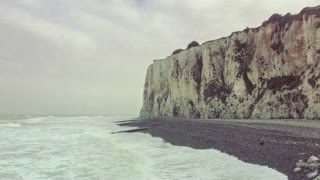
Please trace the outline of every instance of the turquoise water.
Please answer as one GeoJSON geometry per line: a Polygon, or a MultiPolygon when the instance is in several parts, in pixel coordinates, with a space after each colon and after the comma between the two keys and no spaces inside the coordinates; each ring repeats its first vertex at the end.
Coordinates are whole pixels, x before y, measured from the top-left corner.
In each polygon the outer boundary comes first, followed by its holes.
{"type": "Polygon", "coordinates": [[[277,180],[288,179],[285,175],[267,167],[244,163],[236,158],[225,154],[215,150],[196,150],[186,147],[173,146],[164,142],[159,138],[154,138],[149,135],[140,133],[130,133],[112,134],[112,132],[126,130],[131,128],[118,126],[113,122],[117,121],[130,119],[130,117],[115,117],[93,116],[71,117],[57,117],[50,116],[46,117],[35,117],[7,118],[3,117],[0,121],[0,179],[28,179],[32,180],[39,179],[127,179],[179,179],[242,180],[277,180]]]}

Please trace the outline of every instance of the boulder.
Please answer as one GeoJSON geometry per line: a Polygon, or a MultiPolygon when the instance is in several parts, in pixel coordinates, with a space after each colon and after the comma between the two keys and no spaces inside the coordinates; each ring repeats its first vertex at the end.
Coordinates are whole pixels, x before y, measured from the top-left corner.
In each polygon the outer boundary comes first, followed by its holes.
{"type": "Polygon", "coordinates": [[[296,172],[296,173],[301,171],[301,168],[299,167],[296,168],[292,171],[296,172]]]}
{"type": "Polygon", "coordinates": [[[308,175],[306,175],[308,179],[312,179],[316,177],[318,174],[318,170],[316,170],[312,172],[307,174],[308,175]]]}
{"type": "Polygon", "coordinates": [[[319,162],[319,158],[315,156],[310,156],[308,160],[307,159],[307,163],[315,163],[319,162]]]}
{"type": "Polygon", "coordinates": [[[296,163],[296,166],[299,168],[309,168],[310,165],[308,163],[302,162],[300,162],[300,161],[296,163]]]}
{"type": "Polygon", "coordinates": [[[320,163],[312,163],[310,164],[309,165],[309,169],[312,170],[318,170],[320,166],[320,163]]]}

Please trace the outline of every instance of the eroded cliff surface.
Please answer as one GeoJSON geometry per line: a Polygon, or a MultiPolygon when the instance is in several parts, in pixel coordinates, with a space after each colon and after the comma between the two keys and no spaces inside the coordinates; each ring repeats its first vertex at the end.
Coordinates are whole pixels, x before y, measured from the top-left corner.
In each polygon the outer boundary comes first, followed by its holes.
{"type": "Polygon", "coordinates": [[[155,60],[153,64],[149,66],[145,81],[143,106],[141,110],[141,118],[160,116],[198,118],[297,118],[320,119],[320,113],[320,6],[312,8],[306,8],[296,15],[273,15],[259,27],[233,33],[228,37],[203,43],[202,45],[177,52],[163,60],[155,60]]]}

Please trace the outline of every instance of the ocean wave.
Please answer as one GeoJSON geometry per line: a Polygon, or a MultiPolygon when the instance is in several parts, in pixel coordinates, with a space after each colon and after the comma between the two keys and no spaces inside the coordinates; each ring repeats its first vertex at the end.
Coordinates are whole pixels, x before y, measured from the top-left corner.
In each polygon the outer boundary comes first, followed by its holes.
{"type": "Polygon", "coordinates": [[[13,122],[9,123],[4,123],[0,124],[0,127],[7,127],[16,128],[20,128],[21,126],[22,125],[18,122],[13,122]]]}
{"type": "Polygon", "coordinates": [[[39,118],[35,118],[27,119],[23,120],[23,124],[24,123],[30,124],[39,123],[45,120],[45,118],[43,117],[37,117],[39,118]]]}

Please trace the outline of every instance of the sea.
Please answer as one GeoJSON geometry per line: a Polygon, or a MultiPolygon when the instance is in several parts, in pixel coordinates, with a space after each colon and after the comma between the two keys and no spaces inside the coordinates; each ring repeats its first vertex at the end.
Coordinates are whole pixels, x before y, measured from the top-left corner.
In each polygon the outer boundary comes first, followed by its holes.
{"type": "Polygon", "coordinates": [[[90,180],[178,180],[280,180],[288,179],[285,175],[268,167],[245,163],[236,158],[212,149],[206,150],[196,150],[188,147],[174,146],[162,140],[143,133],[113,133],[131,129],[135,127],[119,127],[116,122],[133,119],[133,117],[127,116],[75,116],[71,117],[57,116],[21,116],[17,117],[1,116],[0,121],[0,179],[17,180],[44,180],[48,179],[67,180],[77,179],[90,180]]]}

